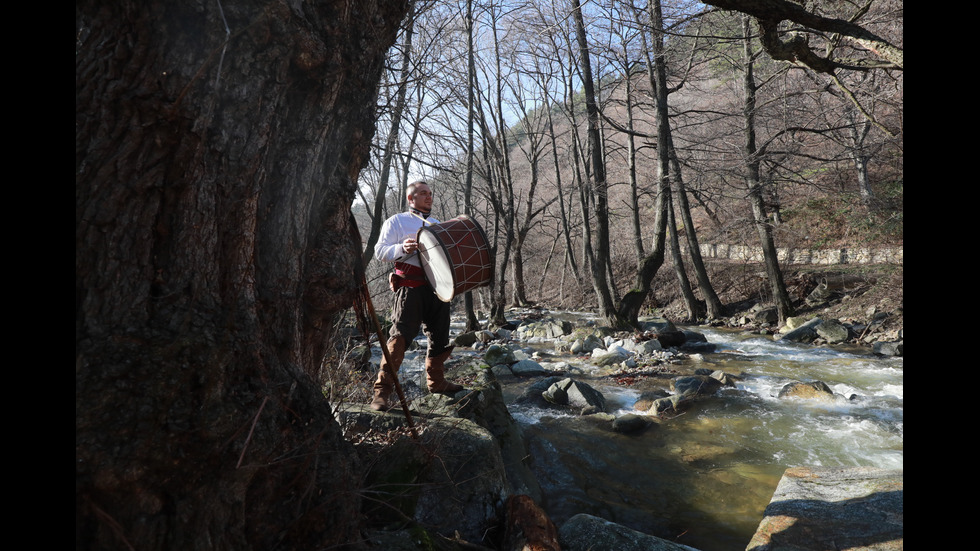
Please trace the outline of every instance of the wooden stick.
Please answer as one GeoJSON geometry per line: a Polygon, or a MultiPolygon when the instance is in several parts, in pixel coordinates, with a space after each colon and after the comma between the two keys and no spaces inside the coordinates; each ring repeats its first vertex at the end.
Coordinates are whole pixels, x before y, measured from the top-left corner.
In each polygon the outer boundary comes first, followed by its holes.
{"type": "Polygon", "coordinates": [[[384,358],[384,368],[387,372],[393,381],[393,385],[397,394],[411,434],[414,440],[419,440],[419,436],[398,378],[396,370],[394,371],[391,364],[390,353],[387,346],[387,342],[383,337],[380,323],[376,314],[364,274],[362,272],[362,292],[366,303],[368,307],[370,319],[373,324],[379,340],[379,344],[384,358]]]}

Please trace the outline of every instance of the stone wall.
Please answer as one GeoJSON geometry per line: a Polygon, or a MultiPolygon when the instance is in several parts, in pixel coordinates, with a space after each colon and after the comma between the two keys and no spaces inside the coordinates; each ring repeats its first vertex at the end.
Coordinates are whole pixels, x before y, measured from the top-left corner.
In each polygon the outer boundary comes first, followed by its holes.
{"type": "MultiPolygon", "coordinates": [[[[823,265],[846,264],[903,264],[903,247],[882,249],[858,248],[823,249],[801,249],[777,248],[777,254],[780,262],[787,264],[818,264],[823,265]]],[[[761,246],[732,245],[722,244],[700,244],[702,257],[709,258],[736,260],[754,262],[762,262],[764,258],[761,246]]]]}

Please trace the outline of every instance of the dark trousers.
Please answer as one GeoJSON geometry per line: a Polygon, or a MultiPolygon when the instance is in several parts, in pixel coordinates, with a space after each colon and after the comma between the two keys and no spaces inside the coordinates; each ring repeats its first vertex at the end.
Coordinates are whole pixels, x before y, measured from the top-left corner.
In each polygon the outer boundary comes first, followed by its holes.
{"type": "Polygon", "coordinates": [[[435,357],[449,349],[450,310],[451,304],[440,300],[429,285],[425,284],[418,287],[400,287],[396,290],[392,313],[393,326],[390,332],[391,339],[401,335],[407,345],[417,336],[421,326],[428,340],[427,357],[435,357]]]}

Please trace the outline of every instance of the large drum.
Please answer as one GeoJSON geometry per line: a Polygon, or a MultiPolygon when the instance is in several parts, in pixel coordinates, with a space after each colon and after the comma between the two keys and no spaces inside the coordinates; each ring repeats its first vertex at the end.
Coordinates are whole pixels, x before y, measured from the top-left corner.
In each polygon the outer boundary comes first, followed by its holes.
{"type": "Polygon", "coordinates": [[[491,284],[493,274],[494,258],[492,258],[486,234],[475,220],[465,215],[444,222],[423,226],[417,233],[420,261],[428,281],[439,299],[448,303],[457,295],[478,287],[491,284]]]}

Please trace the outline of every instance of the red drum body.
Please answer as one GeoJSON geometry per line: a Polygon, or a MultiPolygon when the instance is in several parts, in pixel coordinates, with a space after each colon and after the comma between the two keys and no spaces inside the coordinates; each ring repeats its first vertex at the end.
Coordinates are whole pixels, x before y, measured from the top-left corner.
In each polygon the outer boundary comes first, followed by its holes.
{"type": "Polygon", "coordinates": [[[476,221],[464,214],[442,223],[423,226],[417,233],[417,240],[419,247],[419,258],[427,279],[439,299],[447,303],[457,295],[478,287],[490,284],[492,280],[494,261],[491,255],[487,237],[484,231],[476,221]]]}

